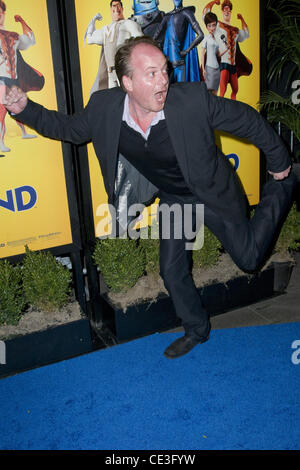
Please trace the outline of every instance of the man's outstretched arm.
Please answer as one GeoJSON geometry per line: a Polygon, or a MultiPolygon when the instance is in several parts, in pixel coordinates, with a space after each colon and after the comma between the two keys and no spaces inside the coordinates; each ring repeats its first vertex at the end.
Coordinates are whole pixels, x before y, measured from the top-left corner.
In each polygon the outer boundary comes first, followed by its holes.
{"type": "Polygon", "coordinates": [[[6,94],[5,94],[3,98],[2,103],[10,113],[14,114],[18,114],[24,110],[27,105],[28,101],[28,99],[26,93],[24,92],[19,88],[15,86],[14,85],[11,89],[7,88],[6,94]]]}
{"type": "Polygon", "coordinates": [[[7,92],[3,99],[3,104],[12,116],[27,125],[31,127],[41,134],[52,139],[70,142],[76,144],[80,144],[85,143],[91,140],[91,130],[88,121],[88,111],[86,107],[82,112],[71,116],[55,111],[51,111],[36,103],[28,99],[26,94],[19,88],[14,86],[10,89],[7,89],[7,92]]]}
{"type": "Polygon", "coordinates": [[[274,179],[279,180],[283,179],[288,176],[291,168],[291,159],[285,146],[281,139],[271,126],[257,111],[247,104],[237,101],[224,98],[216,97],[208,93],[205,94],[207,102],[211,124],[214,129],[224,131],[239,137],[248,139],[253,144],[264,152],[267,162],[268,172],[273,175],[274,179]]]}

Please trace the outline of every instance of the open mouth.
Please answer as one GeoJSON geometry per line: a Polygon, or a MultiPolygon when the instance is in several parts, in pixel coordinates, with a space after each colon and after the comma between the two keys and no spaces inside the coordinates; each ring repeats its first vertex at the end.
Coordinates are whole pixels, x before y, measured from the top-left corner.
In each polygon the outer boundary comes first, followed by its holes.
{"type": "Polygon", "coordinates": [[[156,93],[155,92],[155,97],[157,101],[162,103],[163,102],[165,101],[167,92],[165,91],[160,91],[156,93]]]}

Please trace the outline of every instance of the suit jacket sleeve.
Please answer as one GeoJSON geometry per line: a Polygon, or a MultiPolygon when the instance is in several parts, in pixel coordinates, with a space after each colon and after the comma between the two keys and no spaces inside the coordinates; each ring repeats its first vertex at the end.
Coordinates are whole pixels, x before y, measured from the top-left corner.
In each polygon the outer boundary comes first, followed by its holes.
{"type": "Polygon", "coordinates": [[[89,110],[89,103],[87,106],[82,112],[72,115],[68,115],[55,111],[51,111],[36,103],[30,100],[29,99],[26,108],[20,113],[13,117],[31,127],[44,136],[49,137],[53,139],[70,142],[74,144],[82,144],[91,140],[91,134],[92,130],[90,125],[89,110]]]}
{"type": "Polygon", "coordinates": [[[291,163],[291,159],[285,146],[282,140],[270,125],[255,109],[248,105],[237,101],[224,98],[216,97],[209,93],[206,93],[206,97],[210,121],[213,128],[222,131],[229,133],[241,138],[246,138],[257,147],[263,151],[267,161],[268,170],[275,172],[280,172],[286,170],[291,163]]]}

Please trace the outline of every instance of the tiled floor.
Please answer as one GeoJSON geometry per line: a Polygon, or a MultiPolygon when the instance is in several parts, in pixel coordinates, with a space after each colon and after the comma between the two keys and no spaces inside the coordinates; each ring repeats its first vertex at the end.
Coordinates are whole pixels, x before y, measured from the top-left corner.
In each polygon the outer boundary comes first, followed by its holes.
{"type": "MultiPolygon", "coordinates": [[[[257,326],[277,323],[300,322],[300,252],[296,256],[296,264],[294,267],[288,287],[285,293],[273,297],[245,307],[232,310],[223,314],[211,317],[211,323],[212,329],[218,329],[233,328],[251,326],[257,326]]],[[[167,332],[183,332],[183,328],[180,327],[167,332]]]]}
{"type": "MultiPolygon", "coordinates": [[[[285,293],[267,299],[247,306],[242,308],[235,309],[226,313],[211,317],[211,322],[212,330],[253,326],[267,325],[277,323],[300,322],[300,252],[296,257],[296,263],[294,267],[288,287],[285,293]]],[[[102,347],[112,346],[117,343],[111,340],[110,334],[103,342],[102,347]]],[[[162,333],[180,332],[184,331],[182,327],[178,327],[170,330],[162,331],[162,333]]]]}
{"type": "Polygon", "coordinates": [[[300,322],[300,256],[297,256],[296,260],[296,264],[293,270],[292,274],[286,293],[251,305],[243,308],[238,309],[211,318],[212,329],[217,329],[259,325],[279,323],[296,322],[300,322]]]}

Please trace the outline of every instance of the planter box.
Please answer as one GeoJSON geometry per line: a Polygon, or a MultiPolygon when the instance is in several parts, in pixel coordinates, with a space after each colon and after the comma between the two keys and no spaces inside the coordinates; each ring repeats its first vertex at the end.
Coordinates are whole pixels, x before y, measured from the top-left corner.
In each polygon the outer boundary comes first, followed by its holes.
{"type": "MultiPolygon", "coordinates": [[[[114,339],[114,344],[151,334],[175,328],[181,325],[180,320],[176,317],[171,299],[166,295],[162,294],[154,301],[147,301],[128,307],[125,311],[112,305],[105,294],[102,297],[103,302],[102,311],[105,329],[92,329],[88,317],[36,332],[12,338],[4,341],[5,349],[5,364],[3,364],[3,357],[0,353],[0,378],[84,354],[106,347],[104,343],[99,341],[105,334],[106,329],[114,339]]],[[[211,316],[215,316],[239,307],[245,306],[282,293],[288,284],[293,263],[275,263],[257,275],[251,276],[244,275],[230,280],[225,283],[216,283],[199,288],[205,307],[211,316]],[[281,277],[285,271],[285,280],[281,277]]]]}
{"type": "MultiPolygon", "coordinates": [[[[106,324],[118,341],[126,341],[157,332],[168,330],[180,326],[180,320],[176,317],[171,299],[166,295],[161,294],[155,301],[148,301],[135,305],[128,306],[125,311],[113,305],[106,295],[103,296],[104,302],[104,320],[106,324]]],[[[217,283],[205,286],[198,289],[202,297],[203,303],[205,307],[211,316],[222,314],[233,309],[245,306],[273,296],[283,292],[289,282],[276,280],[276,291],[274,288],[274,281],[277,275],[276,263],[272,263],[268,268],[256,275],[245,275],[232,279],[225,283],[217,283]]],[[[292,263],[289,263],[288,280],[289,280],[292,263]]]]}
{"type": "Polygon", "coordinates": [[[4,341],[5,349],[5,364],[0,363],[0,378],[52,363],[71,358],[92,351],[91,331],[89,321],[86,317],[77,321],[75,321],[41,331],[20,336],[10,339],[4,341]]]}

